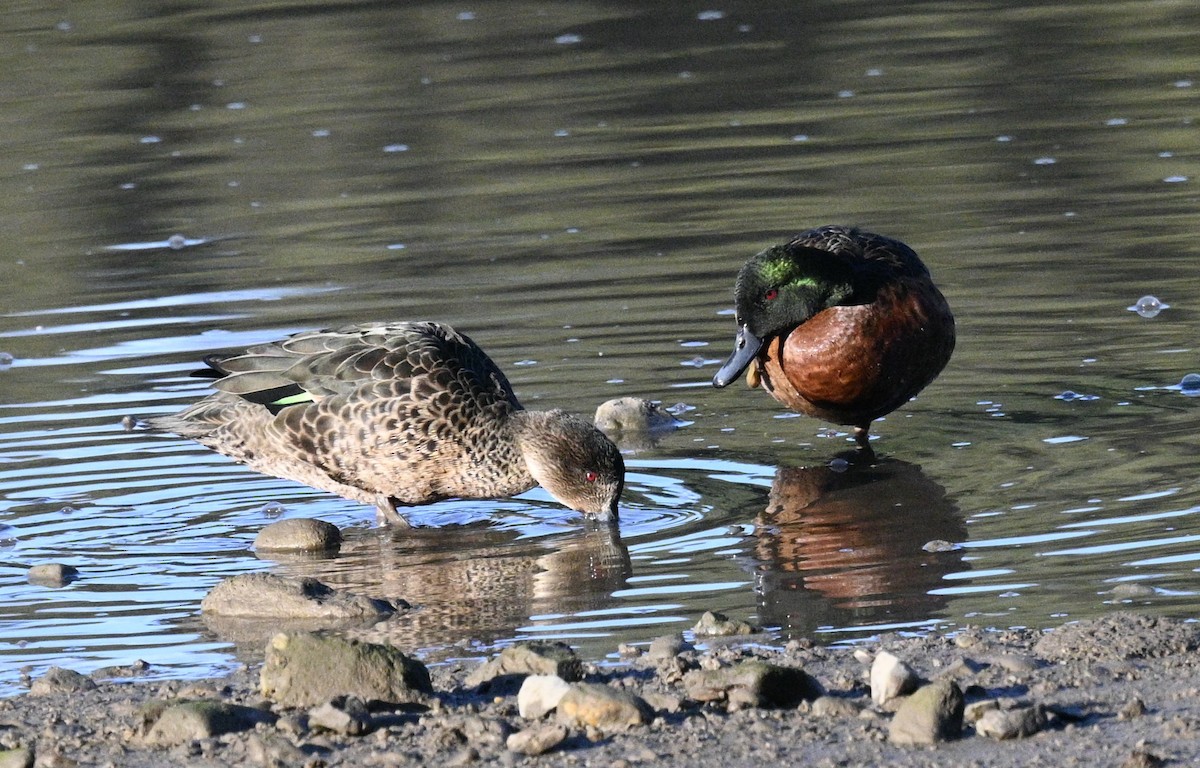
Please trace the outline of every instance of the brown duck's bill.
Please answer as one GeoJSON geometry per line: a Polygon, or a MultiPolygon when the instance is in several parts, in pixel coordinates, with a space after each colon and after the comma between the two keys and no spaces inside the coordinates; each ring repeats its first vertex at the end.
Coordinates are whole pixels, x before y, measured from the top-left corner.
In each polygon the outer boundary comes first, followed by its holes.
{"type": "Polygon", "coordinates": [[[743,325],[738,326],[734,352],[716,373],[713,379],[713,385],[718,388],[725,387],[741,376],[741,375],[758,354],[763,342],[743,325]]]}

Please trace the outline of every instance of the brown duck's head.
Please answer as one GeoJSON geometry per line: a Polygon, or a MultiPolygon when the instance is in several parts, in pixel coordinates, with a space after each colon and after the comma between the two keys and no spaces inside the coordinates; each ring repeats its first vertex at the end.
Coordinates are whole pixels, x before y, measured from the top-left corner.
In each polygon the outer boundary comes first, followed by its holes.
{"type": "Polygon", "coordinates": [[[739,377],[756,356],[763,345],[776,335],[784,335],[828,307],[867,300],[862,297],[864,280],[855,265],[843,255],[804,245],[791,243],[768,248],[747,261],[740,270],[735,286],[735,308],[737,328],[734,352],[713,377],[713,386],[724,387],[739,377]]]}
{"type": "Polygon", "coordinates": [[[517,438],[530,473],[537,482],[562,504],[581,513],[587,518],[616,524],[618,518],[618,501],[623,490],[625,469],[623,458],[614,443],[591,423],[577,416],[555,410],[544,412],[523,412],[517,438]]]}

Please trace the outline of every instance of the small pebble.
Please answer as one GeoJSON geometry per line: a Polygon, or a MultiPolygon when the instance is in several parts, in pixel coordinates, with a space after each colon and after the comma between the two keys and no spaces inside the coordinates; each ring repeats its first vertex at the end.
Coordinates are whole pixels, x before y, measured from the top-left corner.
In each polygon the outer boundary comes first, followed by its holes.
{"type": "Polygon", "coordinates": [[[342,544],[342,534],[336,526],[324,521],[306,518],[288,518],[271,523],[260,530],[254,541],[254,548],[258,550],[279,551],[318,551],[336,549],[342,544]]]}
{"type": "Polygon", "coordinates": [[[30,583],[42,586],[62,587],[79,578],[79,570],[73,566],[57,563],[47,563],[33,566],[27,572],[27,578],[30,583]]]}

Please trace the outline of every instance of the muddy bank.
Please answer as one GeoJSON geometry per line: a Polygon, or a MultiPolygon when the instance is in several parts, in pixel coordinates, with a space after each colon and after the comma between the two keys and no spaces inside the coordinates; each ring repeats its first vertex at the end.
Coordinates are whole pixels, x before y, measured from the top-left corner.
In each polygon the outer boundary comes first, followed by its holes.
{"type": "MultiPolygon", "coordinates": [[[[32,681],[31,692],[0,703],[0,766],[161,766],[398,766],[443,765],[726,766],[744,764],[866,765],[1101,766],[1191,765],[1200,760],[1200,632],[1194,623],[1117,613],[1099,620],[1067,625],[1051,632],[963,630],[952,636],[913,638],[886,636],[858,648],[829,648],[794,642],[783,648],[760,647],[761,638],[721,638],[698,650],[676,637],[664,637],[649,648],[624,648],[620,664],[600,666],[580,661],[560,646],[519,648],[489,662],[431,665],[426,676],[392,648],[388,663],[404,672],[400,690],[357,697],[326,690],[301,699],[283,693],[301,674],[301,661],[279,655],[301,642],[278,635],[266,650],[267,676],[258,664],[219,680],[137,682],[137,669],[107,671],[135,679],[97,679],[62,671],[32,681]]],[[[348,643],[358,650],[384,655],[377,645],[348,643]]]]}

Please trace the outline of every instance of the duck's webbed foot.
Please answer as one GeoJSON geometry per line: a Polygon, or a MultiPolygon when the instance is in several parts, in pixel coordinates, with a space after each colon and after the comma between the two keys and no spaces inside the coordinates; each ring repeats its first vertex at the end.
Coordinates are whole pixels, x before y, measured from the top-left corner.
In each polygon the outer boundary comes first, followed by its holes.
{"type": "Polygon", "coordinates": [[[410,529],[414,526],[398,511],[395,499],[381,495],[376,498],[377,513],[376,517],[378,525],[387,525],[394,526],[399,529],[410,529]]]}

